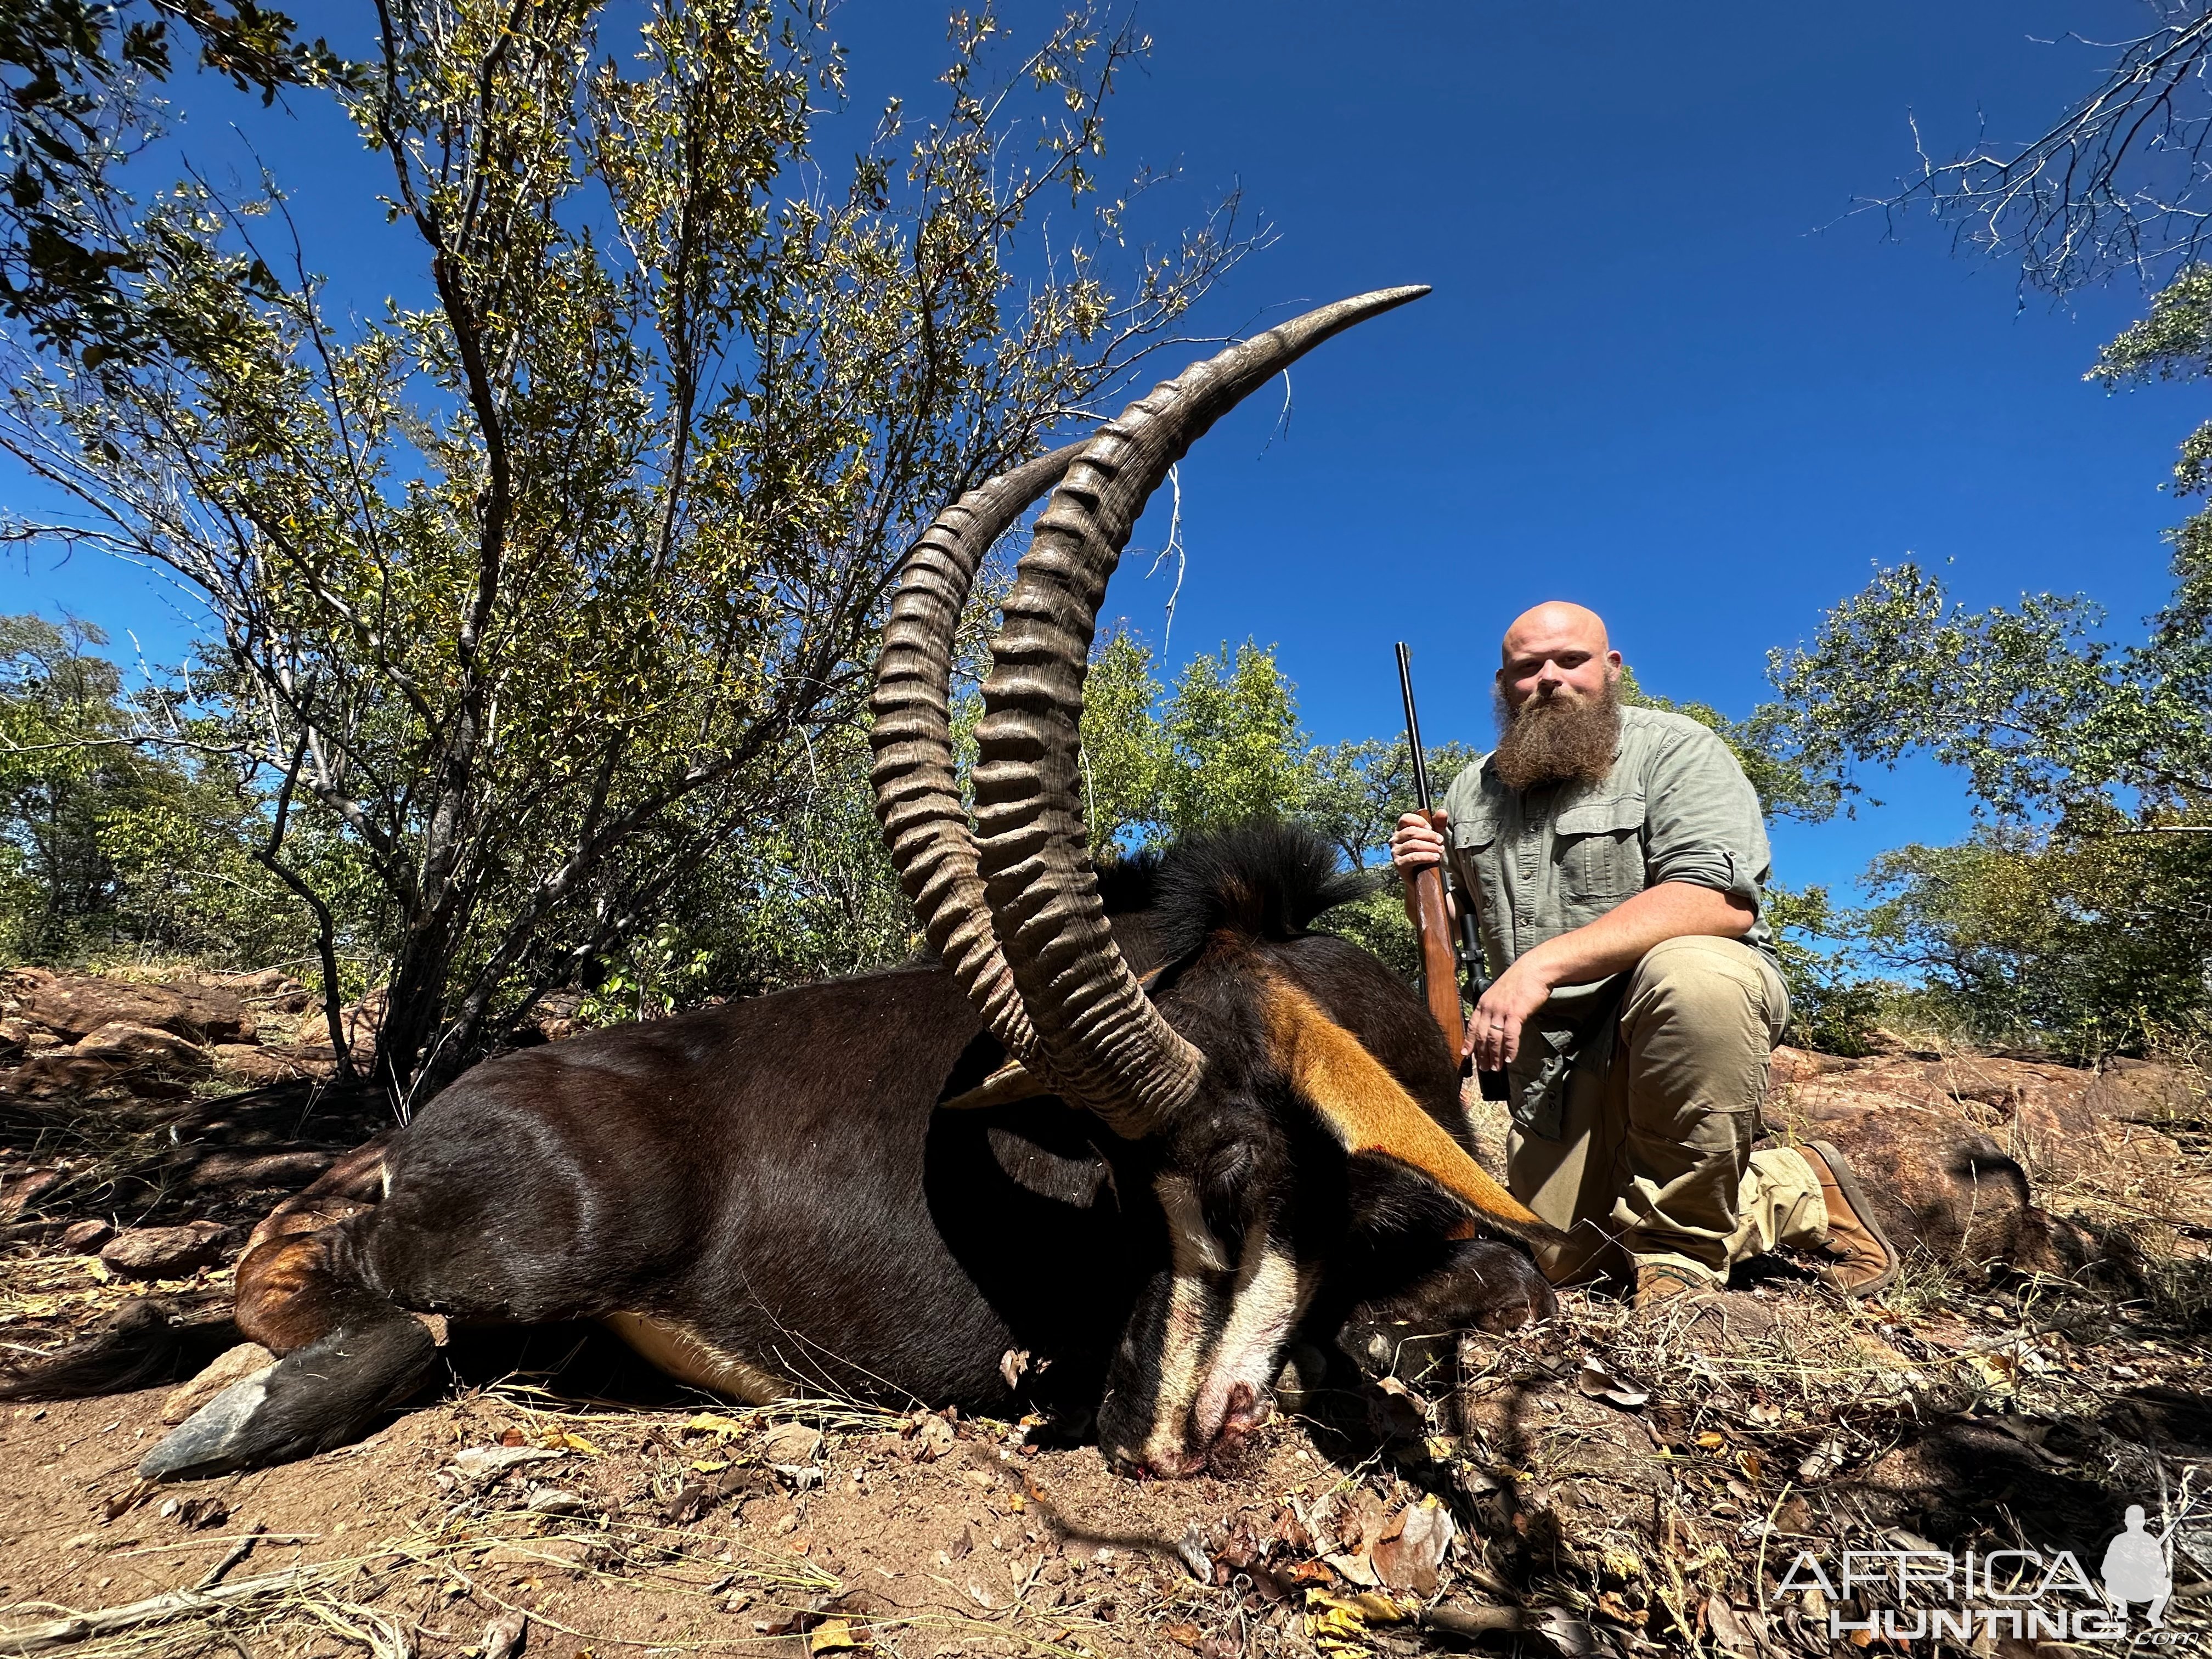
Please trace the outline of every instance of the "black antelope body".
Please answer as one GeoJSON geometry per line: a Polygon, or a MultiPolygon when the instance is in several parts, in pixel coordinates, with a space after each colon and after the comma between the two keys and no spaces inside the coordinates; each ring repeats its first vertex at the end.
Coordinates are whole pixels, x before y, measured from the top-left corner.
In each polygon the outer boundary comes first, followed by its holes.
{"type": "Polygon", "coordinates": [[[878,816],[936,959],[533,1048],[477,1066],[405,1127],[359,1150],[257,1228],[238,1270],[237,1325],[283,1358],[212,1401],[147,1455],[149,1479],[210,1474],[296,1458],[354,1437],[442,1374],[428,1321],[602,1321],[675,1377],[754,1401],[806,1390],[989,1412],[1036,1401],[1096,1419],[1105,1452],[1127,1468],[1187,1474],[1263,1418],[1285,1348],[1301,1330],[1323,1337],[1362,1304],[1498,1330],[1549,1310],[1550,1291],[1522,1249],[1547,1230],[1483,1173],[1463,1143],[1456,1067],[1421,1000],[1366,953],[1307,924],[1357,890],[1313,836],[1261,825],[1124,863],[1101,882],[1086,855],[1075,739],[1097,610],[1131,526],[1168,469],[1224,410],[1332,333],[1426,291],[1399,289],[1323,307],[1192,368],[1080,443],[1008,472],[945,508],[907,560],[878,670],[874,732],[878,816]],[[954,779],[946,714],[953,629],[983,552],[1048,489],[994,649],[970,821],[954,779]]]}

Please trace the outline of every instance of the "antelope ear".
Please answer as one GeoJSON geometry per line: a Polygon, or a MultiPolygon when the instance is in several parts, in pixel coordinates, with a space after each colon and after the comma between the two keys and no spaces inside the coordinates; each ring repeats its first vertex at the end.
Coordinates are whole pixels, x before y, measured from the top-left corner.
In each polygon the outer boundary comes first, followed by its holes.
{"type": "MultiPolygon", "coordinates": [[[[1057,1093],[1057,1087],[1026,1070],[1018,1060],[1010,1059],[992,1073],[978,1086],[937,1103],[939,1109],[961,1110],[992,1108],[1057,1093]]],[[[1164,963],[1139,976],[1139,984],[1149,993],[1164,972],[1164,963]]]]}
{"type": "Polygon", "coordinates": [[[1049,1084],[1027,1071],[1018,1061],[1009,1060],[995,1070],[977,1086],[961,1094],[937,1103],[939,1109],[961,1110],[994,1108],[1056,1092],[1049,1084]]]}
{"type": "Polygon", "coordinates": [[[1262,994],[1275,1060],[1349,1153],[1376,1153],[1419,1172],[1470,1208],[1483,1222],[1503,1233],[1534,1243],[1556,1240],[1556,1231],[1506,1191],[1420,1107],[1391,1073],[1349,1031],[1332,1020],[1302,990],[1276,979],[1262,994]]]}

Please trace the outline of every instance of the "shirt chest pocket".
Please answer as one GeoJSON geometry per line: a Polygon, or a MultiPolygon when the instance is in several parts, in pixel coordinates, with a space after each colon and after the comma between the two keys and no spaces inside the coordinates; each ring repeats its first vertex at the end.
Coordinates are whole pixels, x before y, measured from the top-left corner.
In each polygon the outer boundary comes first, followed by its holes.
{"type": "Polygon", "coordinates": [[[1471,859],[1488,853],[1498,836],[1498,824],[1495,814],[1480,808],[1451,817],[1447,833],[1451,848],[1471,859]]]}
{"type": "Polygon", "coordinates": [[[1644,890],[1647,880],[1642,836],[1646,818],[1646,801],[1641,795],[1616,795],[1580,802],[1560,811],[1554,823],[1562,895],[1571,906],[1611,906],[1644,890]]]}

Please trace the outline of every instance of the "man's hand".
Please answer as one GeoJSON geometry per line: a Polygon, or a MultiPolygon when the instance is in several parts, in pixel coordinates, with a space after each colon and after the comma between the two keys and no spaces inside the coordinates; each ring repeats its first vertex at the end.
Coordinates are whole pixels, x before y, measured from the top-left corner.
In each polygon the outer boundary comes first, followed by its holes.
{"type": "Polygon", "coordinates": [[[1546,1004],[1553,988],[1541,975],[1524,966],[1525,958],[1507,969],[1483,995],[1468,1027],[1467,1052],[1480,1072],[1503,1071],[1516,1056],[1525,1021],[1546,1004]]]}
{"type": "Polygon", "coordinates": [[[1586,984],[1633,966],[1651,947],[1669,938],[1692,935],[1739,939],[1753,926],[1757,912],[1741,898],[1696,884],[1668,880],[1633,896],[1590,923],[1545,941],[1521,955],[1482,998],[1468,1031],[1468,1048],[1483,1071],[1501,1069],[1516,1056],[1522,1025],[1559,986],[1586,984]]]}
{"type": "Polygon", "coordinates": [[[1444,829],[1448,821],[1446,814],[1439,809],[1426,813],[1409,812],[1401,817],[1389,843],[1392,863],[1402,876],[1409,877],[1441,863],[1445,852],[1444,829]]]}

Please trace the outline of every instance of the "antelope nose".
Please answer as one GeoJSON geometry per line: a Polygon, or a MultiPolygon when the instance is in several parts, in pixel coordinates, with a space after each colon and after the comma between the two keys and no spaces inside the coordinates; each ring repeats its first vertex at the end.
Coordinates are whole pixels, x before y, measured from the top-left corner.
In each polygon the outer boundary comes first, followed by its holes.
{"type": "Polygon", "coordinates": [[[1273,1396],[1249,1382],[1238,1382],[1231,1391],[1224,1419],[1224,1428],[1243,1434],[1265,1423],[1273,1414],[1273,1396]]]}

